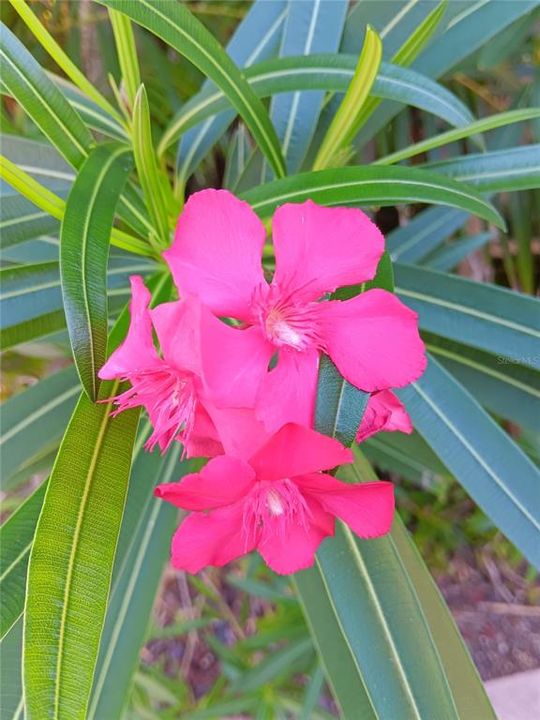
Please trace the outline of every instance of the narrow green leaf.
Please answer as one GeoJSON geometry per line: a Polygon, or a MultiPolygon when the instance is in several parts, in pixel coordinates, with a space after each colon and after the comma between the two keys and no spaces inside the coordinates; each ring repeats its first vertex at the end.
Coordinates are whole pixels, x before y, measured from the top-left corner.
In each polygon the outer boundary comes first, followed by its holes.
{"type": "Polygon", "coordinates": [[[436,206],[427,209],[415,216],[406,224],[392,231],[386,238],[386,246],[392,259],[407,263],[415,263],[421,260],[438,247],[457,230],[464,226],[469,217],[469,213],[453,208],[436,206]]]}
{"type": "Polygon", "coordinates": [[[183,55],[225,92],[248,126],[262,151],[268,159],[277,176],[282,177],[286,172],[277,137],[263,106],[237,68],[217,41],[195,17],[181,3],[172,3],[162,0],[99,0],[103,4],[110,8],[117,9],[160,38],[183,55]]]}
{"type": "Polygon", "coordinates": [[[419,313],[419,322],[422,329],[500,356],[508,362],[514,362],[540,369],[540,358],[536,349],[540,334],[540,317],[537,300],[493,285],[486,284],[420,267],[398,264],[394,266],[396,281],[396,292],[411,307],[419,313]]]}
{"type": "Polygon", "coordinates": [[[2,25],[0,36],[0,56],[3,62],[2,82],[21,106],[69,163],[76,167],[82,163],[93,141],[92,137],[79,116],[69,104],[60,91],[50,80],[33,57],[8,28],[2,25]]]}
{"type": "Polygon", "coordinates": [[[23,623],[21,618],[0,643],[0,690],[2,697],[2,720],[24,720],[24,705],[22,689],[21,664],[22,654],[22,637],[23,623]]]}
{"type": "Polygon", "coordinates": [[[108,324],[107,315],[107,285],[106,278],[110,236],[117,202],[132,167],[131,152],[125,146],[114,143],[106,143],[97,147],[82,166],[68,198],[61,230],[61,248],[60,265],[65,313],[73,354],[82,384],[89,398],[95,400],[98,389],[97,372],[105,360],[106,353],[108,324]]]}
{"type": "Polygon", "coordinates": [[[540,187],[540,144],[524,146],[491,152],[472,154],[447,160],[434,162],[423,165],[426,169],[452,177],[460,181],[473,184],[483,190],[492,192],[513,191],[528,189],[534,189],[540,187]]]}
{"type": "MultiPolygon", "coordinates": [[[[138,420],[138,411],[128,411],[114,419],[110,417],[111,403],[92,404],[86,396],[82,395],[70,422],[51,475],[30,558],[24,634],[24,671],[27,712],[30,717],[85,719],[104,618],[114,558],[127,489],[133,443],[138,420]]],[[[103,384],[101,399],[118,393],[118,382],[103,384]]]]}
{"type": "MultiPolygon", "coordinates": [[[[270,3],[265,0],[255,0],[233,34],[226,47],[227,53],[235,63],[245,71],[251,65],[275,54],[279,44],[289,9],[288,0],[274,0],[270,3]]],[[[183,185],[196,167],[223,134],[236,115],[235,111],[231,110],[226,114],[209,120],[182,134],[177,151],[176,166],[179,185],[183,185]]],[[[213,84],[207,79],[203,84],[201,90],[193,98],[194,102],[197,97],[204,95],[213,84]]],[[[161,156],[161,142],[158,151],[161,156]]]]}
{"type": "Polygon", "coordinates": [[[64,72],[81,90],[87,96],[109,115],[121,123],[122,119],[119,114],[78,68],[49,33],[24,0],[10,0],[11,4],[38,41],[64,72]]]}
{"type": "Polygon", "coordinates": [[[0,204],[0,246],[3,250],[31,239],[45,235],[56,234],[60,228],[57,220],[19,194],[14,192],[12,194],[2,196],[0,204]]]}
{"type": "MultiPolygon", "coordinates": [[[[46,213],[59,220],[63,219],[65,208],[65,202],[5,157],[0,155],[0,177],[8,183],[22,195],[46,213]]],[[[120,248],[140,255],[149,256],[153,255],[152,249],[143,241],[116,228],[112,228],[111,242],[120,248]]]]}
{"type": "MultiPolygon", "coordinates": [[[[446,9],[447,4],[447,0],[442,0],[423,20],[408,37],[392,57],[391,62],[396,65],[406,67],[412,64],[413,62],[435,33],[441,21],[446,9]]],[[[363,126],[367,120],[380,104],[380,100],[372,97],[369,97],[358,114],[357,121],[357,129],[363,126]]]]}
{"type": "Polygon", "coordinates": [[[0,449],[2,453],[2,488],[7,490],[10,478],[27,462],[39,456],[59,442],[74,407],[77,396],[80,392],[79,380],[74,367],[69,367],[44,379],[3,403],[1,410],[2,422],[2,430],[0,436],[0,449]]]}
{"type": "Polygon", "coordinates": [[[376,32],[368,25],[363,46],[353,78],[325,136],[313,165],[314,170],[323,169],[335,163],[337,155],[348,146],[361,124],[360,112],[367,99],[377,74],[382,57],[382,43],[376,32]]]}
{"type": "MultiPolygon", "coordinates": [[[[244,74],[254,92],[261,98],[279,93],[308,90],[346,91],[354,75],[358,59],[351,55],[322,55],[317,55],[276,58],[247,68],[244,74]]],[[[457,127],[473,123],[474,118],[466,106],[443,86],[412,70],[401,68],[393,64],[382,62],[370,92],[377,97],[395,100],[404,104],[408,104],[434,114],[457,127]]],[[[170,145],[181,135],[203,121],[216,115],[218,120],[222,117],[227,121],[221,125],[223,133],[234,118],[234,113],[229,113],[230,103],[225,94],[218,88],[212,87],[200,92],[181,107],[165,131],[158,145],[158,153],[161,157],[170,145]]]]}
{"type": "Polygon", "coordinates": [[[477,235],[466,237],[445,245],[427,256],[421,264],[432,269],[442,271],[451,271],[461,262],[474,252],[485,246],[493,237],[492,233],[486,232],[477,235]]]}
{"type": "Polygon", "coordinates": [[[309,199],[324,205],[393,205],[397,203],[418,202],[443,204],[462,209],[491,221],[499,227],[504,227],[504,222],[493,206],[471,187],[436,174],[410,168],[400,167],[385,168],[369,166],[359,166],[323,170],[316,172],[298,174],[257,187],[242,194],[243,199],[250,203],[257,214],[267,218],[275,208],[285,202],[300,202],[309,199]]]}
{"type": "Polygon", "coordinates": [[[65,318],[64,309],[50,312],[2,329],[0,332],[0,343],[3,350],[5,350],[41,337],[45,337],[65,328],[65,318]]]}
{"type": "Polygon", "coordinates": [[[344,380],[333,363],[324,355],[321,361],[317,391],[316,414],[316,426],[319,431],[325,434],[336,438],[345,445],[351,445],[354,440],[369,399],[369,394],[363,392],[344,380]]]}
{"type": "MultiPolygon", "coordinates": [[[[495,718],[475,669],[444,602],[400,520],[396,517],[391,535],[371,541],[358,540],[340,522],[334,539],[325,543],[319,551],[315,568],[296,574],[295,579],[307,617],[329,679],[344,717],[380,718],[469,717],[495,718]]],[[[377,479],[369,465],[356,450],[355,466],[343,466],[338,474],[344,481],[355,482],[377,479]]]]}
{"type": "Polygon", "coordinates": [[[397,391],[408,410],[417,429],[478,505],[483,509],[499,528],[523,553],[532,564],[540,568],[540,518],[538,513],[537,492],[540,481],[540,472],[511,439],[458,383],[431,357],[426,371],[420,380],[408,387],[397,391]]]}
{"type": "Polygon", "coordinates": [[[450,130],[381,158],[374,163],[378,165],[389,165],[459,140],[470,137],[478,133],[485,132],[499,127],[540,117],[540,108],[526,108],[499,113],[476,121],[465,127],[450,130]]]}
{"type": "Polygon", "coordinates": [[[448,4],[447,0],[442,0],[415,29],[402,46],[395,53],[392,58],[392,62],[398,65],[406,66],[411,64],[428,43],[435,33],[445,13],[448,4]]]}
{"type": "Polygon", "coordinates": [[[32,493],[8,519],[0,528],[0,590],[2,598],[0,609],[0,640],[6,635],[23,613],[28,560],[37,522],[43,501],[47,483],[43,483],[40,487],[32,493]]]}
{"type": "MultiPolygon", "coordinates": [[[[11,266],[0,270],[0,301],[3,311],[0,320],[0,327],[8,327],[63,307],[59,264],[55,260],[31,264],[26,264],[11,266]]],[[[117,292],[123,288],[129,291],[129,275],[135,273],[144,275],[156,268],[156,264],[136,262],[129,256],[125,258],[110,258],[107,274],[109,289],[117,292]]],[[[58,244],[53,249],[54,255],[58,254],[58,244]]]]}
{"type": "Polygon", "coordinates": [[[42,184],[59,194],[63,188],[69,188],[75,177],[75,171],[50,144],[16,136],[0,135],[2,152],[9,160],[42,184]]]}
{"type": "Polygon", "coordinates": [[[58,88],[72,107],[79,115],[84,122],[88,127],[113,139],[126,141],[128,137],[127,129],[121,123],[106,113],[100,106],[90,99],[74,85],[65,78],[49,72],[46,74],[58,88]]]}
{"type": "MultiPolygon", "coordinates": [[[[343,29],[348,4],[347,0],[334,0],[330,3],[319,0],[305,0],[301,2],[289,2],[287,20],[284,26],[279,53],[282,57],[297,55],[307,57],[315,53],[337,53],[343,29]]],[[[270,116],[281,143],[281,148],[286,162],[288,173],[297,172],[301,168],[317,125],[324,100],[324,92],[311,92],[305,93],[296,91],[271,98],[270,116]]],[[[270,178],[265,164],[261,178],[270,178]]]]}
{"type": "Polygon", "coordinates": [[[122,77],[130,107],[133,108],[138,89],[141,83],[139,66],[134,35],[129,18],[109,7],[109,17],[113,31],[122,77]]]}
{"type": "Polygon", "coordinates": [[[166,248],[169,244],[169,229],[166,197],[166,191],[170,190],[167,178],[161,175],[155,154],[152,138],[149,106],[145,88],[142,84],[136,94],[133,106],[133,124],[132,129],[133,151],[138,174],[150,215],[153,219],[159,243],[166,248]]]}
{"type": "Polygon", "coordinates": [[[507,418],[536,432],[540,432],[540,393],[538,372],[528,365],[519,364],[502,355],[495,355],[455,341],[445,339],[432,333],[423,332],[423,338],[429,351],[473,396],[481,404],[501,417],[507,418]]]}
{"type": "Polygon", "coordinates": [[[138,666],[140,650],[145,639],[150,614],[166,560],[169,556],[170,538],[178,521],[177,509],[153,497],[153,487],[159,482],[175,482],[188,470],[189,462],[179,463],[181,447],[177,444],[164,458],[158,454],[141,453],[134,465],[126,507],[126,516],[132,516],[136,521],[130,532],[129,542],[122,553],[120,541],[113,577],[113,585],[102,637],[90,704],[87,716],[88,720],[97,720],[121,716],[135,672],[138,666]]]}

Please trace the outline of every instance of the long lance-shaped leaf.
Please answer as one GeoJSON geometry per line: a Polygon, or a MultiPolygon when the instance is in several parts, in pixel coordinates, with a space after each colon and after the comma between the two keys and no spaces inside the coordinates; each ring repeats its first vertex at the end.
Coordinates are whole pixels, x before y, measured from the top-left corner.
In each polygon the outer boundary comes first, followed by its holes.
{"type": "Polygon", "coordinates": [[[398,167],[383,168],[367,166],[323,170],[316,172],[299,174],[257,187],[241,195],[260,216],[267,217],[279,205],[286,202],[300,202],[309,199],[324,205],[352,204],[363,205],[392,205],[398,203],[415,202],[438,203],[462,209],[491,221],[500,227],[504,227],[504,222],[493,206],[474,190],[468,186],[436,174],[410,168],[398,167]]]}
{"type": "Polygon", "coordinates": [[[14,192],[9,195],[3,195],[0,204],[0,248],[3,250],[38,237],[57,234],[59,227],[59,221],[34,205],[21,195],[14,192]]]}
{"type": "Polygon", "coordinates": [[[2,25],[0,35],[0,56],[3,61],[2,82],[17,101],[34,120],[56,148],[76,168],[81,164],[93,142],[92,136],[80,118],[60,92],[47,77],[33,57],[7,27],[2,25]]]}
{"type": "MultiPolygon", "coordinates": [[[[8,183],[22,195],[42,210],[58,220],[63,220],[66,202],[49,190],[6,158],[0,155],[0,177],[8,183]]],[[[144,256],[152,256],[152,249],[143,241],[117,228],[112,228],[111,243],[122,249],[144,256]]]]}
{"type": "Polygon", "coordinates": [[[450,130],[428,139],[409,146],[408,147],[386,156],[376,161],[375,165],[389,165],[459,140],[470,137],[478,133],[505,126],[517,122],[521,122],[540,117],[540,108],[531,108],[529,109],[519,109],[501,113],[478,120],[465,127],[450,130]]]}
{"type": "Polygon", "coordinates": [[[466,212],[447,207],[431,207],[418,214],[405,225],[394,230],[387,236],[386,246],[392,259],[407,263],[416,263],[438,247],[457,230],[464,226],[470,215],[466,212]]]}
{"type": "MultiPolygon", "coordinates": [[[[27,173],[47,187],[58,192],[59,188],[69,188],[75,178],[75,173],[73,169],[50,144],[12,135],[0,135],[2,154],[27,173]]],[[[10,193],[14,191],[9,187],[10,193]]]]}
{"type": "MultiPolygon", "coordinates": [[[[336,53],[339,47],[348,3],[343,0],[309,0],[299,3],[293,0],[289,3],[288,14],[283,33],[279,54],[284,57],[293,55],[306,56],[316,53],[336,53]]],[[[324,99],[324,93],[296,91],[272,98],[270,109],[271,118],[279,138],[289,173],[298,171],[301,167],[316,127],[324,99]]],[[[261,178],[269,175],[265,164],[261,178]]]]}
{"type": "MultiPolygon", "coordinates": [[[[113,419],[110,414],[112,402],[93,404],[82,394],[61,445],[49,482],[30,557],[24,631],[24,678],[26,706],[29,717],[85,718],[105,613],[115,553],[128,484],[133,444],[138,421],[138,410],[128,411],[113,419]]],[[[108,382],[101,385],[100,398],[104,400],[118,393],[119,382],[108,382]]],[[[111,347],[118,343],[126,319],[123,315],[112,334],[111,347]]]]}
{"type": "Polygon", "coordinates": [[[0,609],[0,640],[4,637],[22,615],[24,604],[26,577],[29,555],[46,488],[46,482],[30,495],[0,528],[0,589],[2,597],[2,603],[0,609]]]}
{"type": "MultiPolygon", "coordinates": [[[[43,70],[28,51],[7,28],[1,25],[0,42],[0,55],[4,60],[5,69],[2,78],[2,85],[16,100],[57,149],[75,168],[79,168],[94,144],[92,136],[79,115],[63,94],[59,88],[43,70]]],[[[129,187],[121,201],[121,215],[129,225],[139,232],[142,226],[151,229],[151,225],[141,212],[140,199],[129,187]]]]}
{"type": "Polygon", "coordinates": [[[540,568],[540,519],[538,513],[538,492],[540,473],[529,459],[468,393],[431,357],[423,378],[397,393],[405,403],[417,429],[471,496],[509,539],[519,548],[532,564],[540,568]]]}
{"type": "MultiPolygon", "coordinates": [[[[339,524],[334,538],[325,542],[319,551],[314,568],[295,575],[295,582],[305,614],[336,699],[345,718],[408,718],[442,717],[449,718],[470,717],[495,718],[475,669],[447,608],[400,520],[397,516],[390,536],[370,541],[357,540],[347,528],[339,524]]],[[[355,467],[343,467],[338,474],[344,481],[355,482],[376,479],[369,465],[358,454],[355,467]]]]}
{"type": "MultiPolygon", "coordinates": [[[[295,575],[295,581],[308,624],[344,718],[410,718],[416,720],[426,717],[456,718],[471,716],[495,719],[483,688],[458,632],[427,570],[398,518],[390,535],[371,541],[358,541],[348,528],[338,523],[335,537],[326,541],[319,550],[314,567],[295,575]]],[[[348,445],[353,442],[367,399],[366,395],[346,384],[329,361],[324,361],[320,370],[315,424],[319,430],[339,438],[348,445]]],[[[342,466],[337,474],[346,482],[355,482],[377,479],[370,466],[357,452],[355,466],[342,466]]],[[[391,266],[387,260],[373,282],[380,286],[392,290],[391,266]]]]}
{"type": "Polygon", "coordinates": [[[464,260],[474,252],[485,246],[493,237],[492,232],[485,232],[477,235],[465,237],[445,245],[427,256],[420,264],[435,270],[450,272],[462,261],[464,260]]]}
{"type": "MultiPolygon", "coordinates": [[[[346,91],[354,75],[358,59],[351,55],[320,55],[284,57],[263,62],[245,70],[245,76],[255,93],[261,98],[284,92],[311,90],[346,91]]],[[[466,106],[453,94],[441,85],[412,70],[382,62],[370,92],[377,97],[394,100],[417,107],[433,114],[458,127],[470,124],[475,119],[466,106]]],[[[189,131],[194,125],[214,116],[227,120],[222,126],[222,134],[234,118],[234,112],[229,112],[230,103],[222,91],[217,88],[207,88],[185,104],[174,117],[159,142],[158,154],[163,155],[168,147],[182,134],[189,131]]]]}
{"type": "Polygon", "coordinates": [[[48,32],[24,0],[9,0],[14,8],[38,41],[70,79],[80,88],[82,92],[110,116],[120,123],[124,122],[121,116],[107,100],[94,86],[71,60],[61,47],[48,32]]]}
{"type": "MultiPolygon", "coordinates": [[[[407,67],[413,62],[435,33],[441,21],[446,9],[447,4],[447,0],[443,0],[434,9],[415,29],[414,31],[392,57],[391,62],[399,66],[407,67]]],[[[374,111],[380,105],[380,100],[376,98],[370,97],[364,104],[357,116],[356,125],[357,129],[363,126],[366,121],[374,111]]]]}
{"type": "MultiPolygon", "coordinates": [[[[274,0],[270,3],[265,0],[255,0],[245,17],[237,27],[226,48],[230,57],[240,67],[245,68],[275,54],[289,7],[287,0],[274,0]]],[[[229,112],[213,118],[210,117],[202,123],[183,133],[178,145],[176,166],[180,185],[184,185],[187,178],[223,134],[237,113],[232,108],[229,112]]],[[[213,84],[207,79],[203,84],[201,91],[194,96],[193,102],[204,95],[213,84]]],[[[169,145],[160,143],[157,154],[164,153],[169,145]]],[[[175,140],[180,136],[176,134],[175,140]]]]}
{"type": "Polygon", "coordinates": [[[97,372],[105,360],[107,344],[107,267],[110,235],[116,207],[120,194],[132,168],[132,158],[130,150],[125,146],[114,143],[107,143],[99,146],[92,152],[81,168],[67,201],[61,232],[61,246],[60,265],[65,313],[74,359],[84,388],[90,400],[95,400],[98,389],[97,372]]]}
{"type": "Polygon", "coordinates": [[[368,25],[363,46],[353,78],[323,140],[313,165],[313,170],[319,170],[332,165],[339,152],[347,147],[353,138],[361,124],[362,120],[360,113],[367,99],[377,74],[382,57],[382,43],[376,32],[368,25]]]}
{"type": "Polygon", "coordinates": [[[528,189],[534,189],[540,187],[540,144],[536,144],[491,152],[474,154],[426,164],[421,167],[452,177],[460,181],[473,184],[483,190],[492,192],[513,191],[528,189]]]}
{"type": "Polygon", "coordinates": [[[216,40],[192,14],[181,3],[171,3],[164,0],[136,0],[98,0],[104,5],[122,12],[170,45],[189,60],[207,76],[223,89],[250,129],[260,148],[267,158],[279,178],[285,174],[285,168],[277,137],[263,105],[253,92],[239,70],[216,40]]]}
{"type": "Polygon", "coordinates": [[[529,366],[518,364],[504,357],[491,354],[462,343],[445,339],[432,333],[422,333],[427,349],[435,359],[457,379],[475,398],[478,402],[500,416],[511,420],[536,432],[540,432],[540,392],[538,372],[529,366]]]}
{"type": "Polygon", "coordinates": [[[101,107],[91,100],[78,88],[66,79],[48,71],[47,75],[52,81],[61,91],[69,103],[78,114],[88,127],[114,139],[127,141],[128,137],[128,133],[124,126],[103,111],[101,107]]]}
{"type": "MultiPolygon", "coordinates": [[[[421,53],[414,63],[414,69],[431,78],[440,78],[514,22],[538,6],[538,0],[515,0],[511,3],[501,3],[490,0],[468,3],[450,2],[445,13],[445,31],[421,53]]],[[[392,29],[387,35],[382,27],[381,34],[386,46],[392,34],[406,36],[414,31],[414,25],[407,27],[406,19],[413,20],[414,13],[430,6],[424,3],[409,2],[395,15],[392,11],[392,5],[388,3],[370,3],[366,8],[364,3],[358,3],[351,16],[355,15],[355,23],[351,25],[350,31],[345,33],[345,40],[340,51],[350,53],[356,50],[358,43],[355,33],[358,21],[362,22],[362,17],[367,10],[378,13],[381,5],[387,5],[387,12],[390,16],[388,24],[392,29]]],[[[369,141],[379,130],[388,125],[391,120],[402,108],[394,103],[383,103],[372,115],[360,132],[358,140],[363,144],[369,141]]]]}
{"type": "Polygon", "coordinates": [[[22,689],[21,664],[22,652],[22,637],[23,623],[21,618],[7,634],[0,644],[0,690],[2,697],[2,718],[6,720],[24,720],[24,705],[22,689]]]}
{"type": "Polygon", "coordinates": [[[141,455],[134,467],[126,509],[137,518],[136,527],[131,529],[130,543],[124,554],[123,562],[115,564],[113,587],[101,642],[91,701],[88,712],[88,720],[120,716],[139,662],[139,654],[146,635],[150,614],[164,566],[169,554],[170,537],[178,521],[178,511],[153,497],[153,488],[156,483],[177,481],[188,470],[189,462],[179,463],[180,448],[178,444],[164,458],[154,453],[141,455]],[[143,490],[136,492],[135,483],[143,490]]]}
{"type": "Polygon", "coordinates": [[[167,177],[162,175],[158,166],[153,146],[151,129],[150,114],[146,92],[143,84],[136,93],[133,106],[133,151],[140,182],[143,189],[146,202],[150,215],[153,219],[158,242],[165,248],[169,243],[169,228],[167,206],[167,199],[170,188],[167,177]]]}
{"type": "MultiPolygon", "coordinates": [[[[61,309],[63,305],[59,264],[56,260],[32,264],[28,263],[0,269],[0,301],[3,311],[0,321],[0,328],[9,327],[46,313],[61,309]]],[[[156,269],[156,264],[135,262],[131,257],[125,258],[111,258],[107,273],[108,286],[111,291],[129,290],[129,275],[135,273],[144,275],[156,269]]],[[[58,245],[53,246],[53,252],[58,255],[58,245]]],[[[29,252],[37,252],[32,247],[29,252]]]]}
{"type": "Polygon", "coordinates": [[[139,66],[135,41],[133,30],[129,19],[121,13],[109,8],[109,17],[113,31],[120,66],[122,73],[122,78],[130,106],[133,107],[138,89],[141,83],[139,66]]]}
{"type": "Polygon", "coordinates": [[[513,361],[536,369],[540,368],[540,359],[535,349],[540,339],[540,317],[537,300],[495,286],[479,283],[463,278],[419,267],[396,264],[394,268],[396,277],[396,291],[408,305],[418,312],[420,327],[430,332],[495,354],[509,362],[513,361]]]}

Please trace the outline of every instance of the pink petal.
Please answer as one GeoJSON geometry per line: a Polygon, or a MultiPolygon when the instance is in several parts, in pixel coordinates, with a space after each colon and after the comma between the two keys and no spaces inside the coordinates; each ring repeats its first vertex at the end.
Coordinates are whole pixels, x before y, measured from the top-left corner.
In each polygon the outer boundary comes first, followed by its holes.
{"type": "Polygon", "coordinates": [[[291,422],[311,427],[313,422],[316,393],[319,358],[318,353],[314,351],[299,352],[282,348],[279,352],[277,366],[264,376],[261,383],[257,400],[256,411],[257,417],[263,421],[266,429],[270,432],[274,432],[285,424],[291,422]]]}
{"type": "Polygon", "coordinates": [[[270,437],[263,424],[256,418],[253,410],[240,408],[218,408],[206,401],[206,407],[215,425],[220,440],[227,455],[239,458],[247,461],[270,437]]]}
{"type": "Polygon", "coordinates": [[[174,368],[200,374],[201,317],[202,311],[201,304],[196,298],[188,297],[178,301],[163,303],[150,311],[151,318],[157,334],[164,360],[174,368]]]}
{"type": "Polygon", "coordinates": [[[417,314],[408,308],[394,295],[384,290],[373,289],[344,302],[334,301],[321,304],[321,320],[327,352],[342,374],[350,383],[367,392],[394,387],[401,387],[417,379],[426,367],[425,347],[418,333],[417,314]]]}
{"type": "Polygon", "coordinates": [[[353,453],[336,440],[321,434],[309,428],[290,423],[281,428],[264,446],[253,455],[249,461],[260,480],[273,480],[291,478],[320,470],[329,469],[353,461],[353,453]]]}
{"type": "Polygon", "coordinates": [[[325,510],[342,520],[359,536],[365,538],[372,538],[386,534],[391,528],[394,510],[394,492],[392,483],[384,481],[352,484],[344,483],[326,474],[314,474],[295,479],[304,495],[317,499],[325,510]]]}
{"type": "Polygon", "coordinates": [[[148,308],[152,296],[144,285],[143,280],[140,276],[130,276],[132,296],[130,306],[131,320],[129,329],[126,337],[122,344],[114,351],[99,372],[99,378],[104,379],[111,379],[125,376],[131,373],[147,369],[153,366],[159,366],[161,361],[154,346],[152,332],[152,324],[148,308]]]}
{"type": "Polygon", "coordinates": [[[214,423],[208,413],[199,402],[196,407],[193,427],[188,437],[183,440],[187,458],[200,457],[214,457],[218,455],[226,454],[218,434],[214,423]]]}
{"type": "Polygon", "coordinates": [[[316,500],[306,499],[311,515],[311,523],[306,527],[300,524],[290,523],[283,532],[268,526],[263,527],[260,540],[257,549],[270,568],[279,574],[290,574],[309,567],[313,564],[315,554],[321,542],[334,533],[334,519],[316,500]]]}
{"type": "Polygon", "coordinates": [[[171,557],[172,563],[175,567],[191,573],[195,573],[208,566],[222,566],[254,549],[254,544],[248,544],[241,531],[242,526],[243,508],[241,503],[237,503],[229,507],[213,511],[208,514],[198,513],[192,513],[183,521],[173,537],[171,557]]]}
{"type": "Polygon", "coordinates": [[[391,390],[382,390],[371,395],[363,418],[356,437],[357,442],[361,442],[380,431],[400,431],[409,434],[413,431],[412,422],[403,404],[391,390]]]}
{"type": "Polygon", "coordinates": [[[154,494],[178,507],[188,510],[206,510],[226,506],[242,498],[249,490],[254,482],[255,474],[250,466],[238,459],[222,455],[211,459],[200,472],[187,475],[179,482],[173,483],[162,483],[155,488],[154,494]]]}
{"type": "Polygon", "coordinates": [[[265,282],[261,265],[262,250],[266,235],[264,226],[248,204],[239,200],[228,191],[210,189],[192,194],[178,220],[174,243],[164,254],[180,293],[196,295],[217,315],[248,320],[250,316],[250,304],[254,290],[261,284],[265,282]]]}
{"type": "Polygon", "coordinates": [[[276,262],[276,270],[273,283],[293,291],[301,291],[305,299],[315,299],[340,287],[359,283],[372,279],[384,249],[384,237],[374,223],[359,209],[322,207],[309,200],[301,204],[286,204],[277,209],[273,217],[272,228],[276,262]]]}
{"type": "Polygon", "coordinates": [[[253,326],[246,329],[235,328],[227,325],[204,309],[201,316],[201,342],[202,372],[208,397],[217,407],[253,407],[262,381],[267,372],[269,362],[274,349],[263,335],[259,327],[253,326]]]}

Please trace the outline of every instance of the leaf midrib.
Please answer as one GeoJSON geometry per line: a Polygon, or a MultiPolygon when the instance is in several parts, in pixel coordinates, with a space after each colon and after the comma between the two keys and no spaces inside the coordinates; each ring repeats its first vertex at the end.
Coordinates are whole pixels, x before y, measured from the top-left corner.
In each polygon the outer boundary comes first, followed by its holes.
{"type": "MultiPolygon", "coordinates": [[[[112,404],[112,400],[104,406],[104,414],[96,437],[96,441],[86,476],[84,490],[78,512],[70,552],[66,577],[58,638],[58,653],[56,665],[55,688],[53,711],[53,718],[59,718],[60,692],[64,654],[65,634],[75,562],[80,536],[94,474],[101,452],[107,426],[111,420],[110,411],[112,404]]],[[[116,380],[111,387],[111,398],[115,395],[120,383],[116,380]]]]}

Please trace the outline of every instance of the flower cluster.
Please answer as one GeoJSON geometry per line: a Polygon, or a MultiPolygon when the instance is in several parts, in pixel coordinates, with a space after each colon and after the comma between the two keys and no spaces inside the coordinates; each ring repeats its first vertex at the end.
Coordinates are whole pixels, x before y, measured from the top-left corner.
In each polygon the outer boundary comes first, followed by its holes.
{"type": "Polygon", "coordinates": [[[326,353],[349,382],[372,394],[356,440],[362,441],[379,430],[412,431],[407,413],[390,388],[400,387],[418,378],[425,368],[424,348],[418,333],[417,316],[391,293],[372,288],[346,301],[328,299],[336,289],[373,280],[384,246],[384,238],[374,223],[358,209],[321,207],[311,202],[281,205],[273,216],[272,233],[275,268],[270,279],[262,262],[266,237],[266,228],[249,206],[227,191],[206,190],[192,195],[180,216],[173,245],[165,254],[181,299],[149,309],[150,294],[139,277],[132,277],[131,323],[127,337],[100,370],[100,378],[129,380],[130,388],[115,398],[116,412],[138,406],[144,406],[154,427],[146,447],[167,450],[173,441],[183,442],[185,455],[211,458],[201,471],[156,488],[156,495],[190,512],[178,529],[171,544],[173,565],[193,573],[208,565],[222,565],[256,548],[274,571],[287,574],[311,565],[319,543],[334,532],[335,517],[343,520],[359,537],[376,537],[389,531],[394,505],[392,484],[385,482],[346,484],[334,478],[328,471],[352,460],[351,450],[312,429],[319,358],[326,353]]]}

